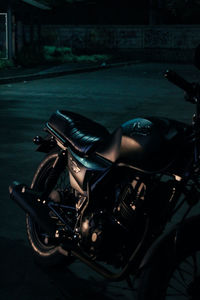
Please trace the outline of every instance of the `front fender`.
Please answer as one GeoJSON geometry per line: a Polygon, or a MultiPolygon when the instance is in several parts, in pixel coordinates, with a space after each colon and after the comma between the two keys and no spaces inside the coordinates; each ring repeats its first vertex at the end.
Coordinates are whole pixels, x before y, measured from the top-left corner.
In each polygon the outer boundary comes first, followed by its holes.
{"type": "Polygon", "coordinates": [[[175,257],[176,253],[180,253],[183,247],[187,248],[187,246],[194,242],[200,244],[200,215],[196,215],[189,218],[182,222],[175,225],[166,233],[157,239],[152,245],[146,253],[140,264],[139,269],[143,268],[150,264],[152,264],[157,261],[158,257],[164,257],[168,256],[175,257]]]}

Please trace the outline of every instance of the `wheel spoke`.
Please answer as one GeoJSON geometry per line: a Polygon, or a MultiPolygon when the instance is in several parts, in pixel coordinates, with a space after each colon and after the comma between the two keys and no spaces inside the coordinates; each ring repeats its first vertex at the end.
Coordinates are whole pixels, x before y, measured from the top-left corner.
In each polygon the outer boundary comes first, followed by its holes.
{"type": "MultiPolygon", "coordinates": [[[[186,296],[187,298],[188,295],[174,286],[171,284],[169,284],[169,287],[179,293],[177,294],[181,296],[182,294],[182,296],[186,296]]],[[[168,296],[168,293],[167,294],[168,296]]]]}
{"type": "Polygon", "coordinates": [[[181,279],[182,279],[182,283],[183,282],[185,287],[187,288],[188,286],[186,280],[184,276],[184,274],[183,269],[182,271],[180,267],[177,268],[178,274],[179,274],[181,279]]]}
{"type": "Polygon", "coordinates": [[[180,265],[179,268],[181,272],[186,274],[192,276],[192,272],[189,272],[189,271],[182,268],[181,267],[180,265]]]}
{"type": "Polygon", "coordinates": [[[181,274],[178,274],[180,273],[176,274],[176,276],[174,273],[172,278],[175,280],[173,281],[175,281],[181,285],[182,287],[187,288],[187,283],[186,285],[185,279],[184,281],[180,275],[180,278],[176,277],[181,274]]]}
{"type": "Polygon", "coordinates": [[[196,293],[199,293],[199,290],[194,291],[194,284],[195,280],[197,280],[200,275],[198,271],[199,271],[200,255],[200,251],[195,251],[197,252],[192,253],[188,256],[178,265],[173,273],[169,282],[168,287],[166,293],[166,300],[171,299],[185,299],[189,300],[200,299],[200,295],[198,294],[198,298],[196,294],[196,293]]]}
{"type": "Polygon", "coordinates": [[[186,259],[185,259],[184,263],[191,267],[193,270],[193,263],[188,259],[192,257],[191,256],[189,257],[186,259]]]}

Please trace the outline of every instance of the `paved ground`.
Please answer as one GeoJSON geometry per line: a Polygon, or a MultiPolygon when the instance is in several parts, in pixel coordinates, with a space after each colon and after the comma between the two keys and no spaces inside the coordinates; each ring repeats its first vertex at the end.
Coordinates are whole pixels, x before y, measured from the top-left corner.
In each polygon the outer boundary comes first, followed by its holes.
{"type": "Polygon", "coordinates": [[[27,81],[44,78],[50,78],[65,75],[81,73],[97,71],[98,70],[118,67],[120,66],[129,65],[133,63],[138,63],[139,61],[128,59],[124,57],[113,56],[110,60],[106,61],[101,61],[94,63],[90,62],[70,62],[56,65],[56,64],[41,65],[30,68],[20,67],[14,67],[2,70],[0,70],[0,84],[14,83],[19,82],[27,81]]]}
{"type": "Polygon", "coordinates": [[[8,198],[8,185],[15,179],[29,184],[35,169],[43,155],[34,152],[35,147],[30,140],[36,135],[40,134],[45,120],[57,109],[67,109],[80,113],[97,121],[104,125],[111,131],[125,121],[136,116],[154,115],[171,117],[186,122],[190,122],[194,106],[183,101],[183,92],[165,80],[162,75],[169,66],[191,81],[199,80],[199,72],[192,65],[139,64],[119,68],[103,70],[96,72],[64,76],[55,78],[38,80],[28,82],[0,85],[0,135],[1,139],[0,154],[1,178],[0,182],[1,196],[0,203],[1,207],[0,214],[0,300],[35,300],[46,299],[51,300],[88,299],[132,299],[132,293],[128,290],[126,285],[108,283],[82,264],[77,262],[68,270],[49,272],[40,269],[33,263],[30,249],[27,244],[24,221],[24,213],[8,198]]]}

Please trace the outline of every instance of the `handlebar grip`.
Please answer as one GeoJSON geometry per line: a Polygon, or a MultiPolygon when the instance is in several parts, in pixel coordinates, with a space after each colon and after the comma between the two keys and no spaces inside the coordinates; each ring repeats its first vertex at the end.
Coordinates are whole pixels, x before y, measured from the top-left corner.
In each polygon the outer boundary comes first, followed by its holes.
{"type": "Polygon", "coordinates": [[[193,84],[187,81],[175,72],[171,70],[167,70],[164,75],[168,80],[182,89],[188,93],[188,94],[193,95],[194,95],[195,92],[193,84]]]}

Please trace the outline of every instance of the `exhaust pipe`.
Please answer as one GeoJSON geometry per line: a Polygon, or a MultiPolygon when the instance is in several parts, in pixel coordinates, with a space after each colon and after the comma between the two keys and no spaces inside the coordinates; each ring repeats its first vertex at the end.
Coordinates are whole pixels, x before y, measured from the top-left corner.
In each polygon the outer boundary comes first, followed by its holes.
{"type": "Polygon", "coordinates": [[[54,221],[49,215],[50,210],[45,199],[40,198],[41,194],[32,190],[26,186],[17,182],[13,182],[9,187],[10,198],[16,202],[22,209],[32,217],[39,226],[49,234],[54,237],[56,232],[56,227],[54,221]]]}

